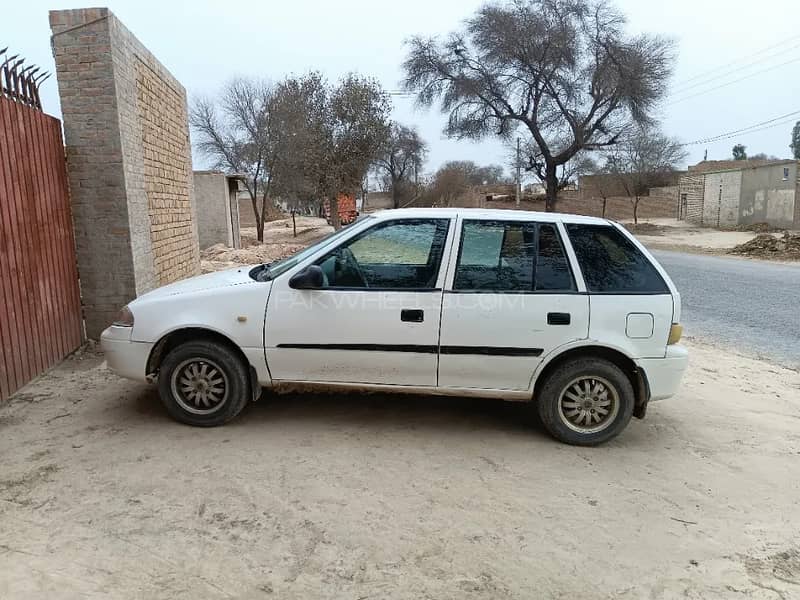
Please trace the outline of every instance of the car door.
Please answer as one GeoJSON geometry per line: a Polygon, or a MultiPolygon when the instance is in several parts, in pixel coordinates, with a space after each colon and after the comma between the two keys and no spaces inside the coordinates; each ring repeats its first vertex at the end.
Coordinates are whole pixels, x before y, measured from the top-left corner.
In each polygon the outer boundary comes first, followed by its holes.
{"type": "Polygon", "coordinates": [[[279,381],[330,382],[427,386],[435,386],[440,316],[444,275],[441,265],[448,244],[451,220],[447,217],[382,220],[311,261],[324,271],[324,283],[320,289],[294,290],[287,284],[294,270],[276,279],[268,302],[265,332],[265,351],[272,378],[279,381]]]}
{"type": "Polygon", "coordinates": [[[529,388],[533,374],[542,357],[558,346],[588,337],[589,307],[587,295],[579,293],[557,224],[515,220],[489,220],[467,219],[459,221],[459,242],[455,264],[448,277],[443,303],[438,380],[439,386],[504,390],[525,390],[529,388]]]}

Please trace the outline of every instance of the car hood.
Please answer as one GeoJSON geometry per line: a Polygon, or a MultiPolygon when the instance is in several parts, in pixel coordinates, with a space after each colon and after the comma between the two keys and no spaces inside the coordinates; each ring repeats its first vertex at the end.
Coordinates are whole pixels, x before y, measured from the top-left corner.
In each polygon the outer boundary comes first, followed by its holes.
{"type": "Polygon", "coordinates": [[[230,286],[256,283],[249,274],[254,265],[229,269],[193,277],[160,287],[139,297],[137,300],[151,300],[165,297],[221,288],[230,286]]]}

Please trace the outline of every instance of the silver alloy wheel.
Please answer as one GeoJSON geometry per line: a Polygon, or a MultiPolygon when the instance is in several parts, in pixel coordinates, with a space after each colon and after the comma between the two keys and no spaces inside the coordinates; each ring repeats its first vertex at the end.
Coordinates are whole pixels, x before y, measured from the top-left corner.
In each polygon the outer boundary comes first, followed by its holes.
{"type": "Polygon", "coordinates": [[[227,400],[229,388],[227,376],[217,363],[211,360],[197,357],[188,359],[182,362],[173,370],[171,378],[171,391],[177,403],[186,411],[198,415],[210,415],[224,406],[227,400]]]}
{"type": "Polygon", "coordinates": [[[585,375],[576,378],[566,385],[559,396],[559,416],[563,423],[572,430],[582,434],[590,434],[602,431],[614,422],[618,414],[620,404],[619,395],[615,387],[607,380],[601,377],[585,375]]]}

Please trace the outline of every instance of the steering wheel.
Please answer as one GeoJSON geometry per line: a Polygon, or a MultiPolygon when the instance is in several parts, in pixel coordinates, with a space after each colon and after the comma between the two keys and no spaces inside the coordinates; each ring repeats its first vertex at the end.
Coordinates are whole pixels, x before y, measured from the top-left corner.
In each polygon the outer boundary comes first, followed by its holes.
{"type": "Polygon", "coordinates": [[[369,287],[367,280],[361,268],[352,252],[349,248],[345,247],[340,249],[339,253],[339,257],[342,261],[343,265],[357,275],[360,280],[363,287],[369,287]]]}

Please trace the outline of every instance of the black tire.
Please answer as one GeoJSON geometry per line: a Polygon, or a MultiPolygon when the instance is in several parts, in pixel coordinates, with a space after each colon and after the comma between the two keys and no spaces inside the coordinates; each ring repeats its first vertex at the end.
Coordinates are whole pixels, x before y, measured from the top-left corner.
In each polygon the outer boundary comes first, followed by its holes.
{"type": "Polygon", "coordinates": [[[159,370],[158,387],[160,397],[168,413],[177,421],[194,426],[209,427],[221,425],[236,417],[244,407],[251,395],[248,369],[239,356],[228,346],[216,342],[200,340],[183,343],[170,351],[163,361],[159,370]],[[187,392],[187,387],[204,386],[187,392]],[[192,381],[188,385],[181,382],[192,381]]]}
{"type": "Polygon", "coordinates": [[[634,391],[629,379],[620,368],[605,359],[589,357],[583,357],[566,361],[547,376],[535,399],[541,421],[551,435],[564,443],[581,446],[592,446],[608,441],[623,431],[631,419],[635,403],[634,391]],[[587,382],[591,391],[583,397],[575,391],[585,388],[587,382]],[[603,422],[594,422],[598,418],[603,422]],[[607,411],[601,416],[603,410],[607,411]]]}

